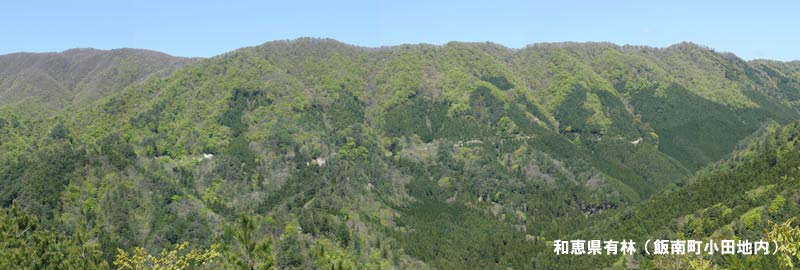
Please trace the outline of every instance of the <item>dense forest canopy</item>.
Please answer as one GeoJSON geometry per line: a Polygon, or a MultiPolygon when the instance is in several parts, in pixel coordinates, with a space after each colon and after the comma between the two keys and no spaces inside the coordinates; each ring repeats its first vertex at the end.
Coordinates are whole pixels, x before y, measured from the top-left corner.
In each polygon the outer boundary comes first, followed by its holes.
{"type": "Polygon", "coordinates": [[[440,46],[422,44],[374,48],[357,47],[328,39],[302,38],[247,47],[207,59],[186,59],[143,50],[71,50],[60,53],[0,55],[0,204],[1,268],[38,269],[216,269],[684,269],[701,266],[737,269],[776,268],[799,260],[791,256],[685,256],[676,260],[643,254],[593,257],[554,255],[553,240],[579,238],[608,239],[754,239],[769,238],[789,239],[798,233],[791,219],[800,213],[798,182],[800,118],[800,62],[748,61],[688,42],[661,48],[595,43],[545,43],[514,50],[497,44],[453,42],[440,46]]]}

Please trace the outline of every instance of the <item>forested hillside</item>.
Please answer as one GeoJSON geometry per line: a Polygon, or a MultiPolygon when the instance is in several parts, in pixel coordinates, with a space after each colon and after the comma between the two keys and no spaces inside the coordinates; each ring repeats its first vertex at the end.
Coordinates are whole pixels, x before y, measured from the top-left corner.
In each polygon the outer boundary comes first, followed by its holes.
{"type": "MultiPolygon", "coordinates": [[[[681,237],[760,237],[771,225],[797,215],[796,146],[800,108],[800,62],[750,61],[690,43],[657,48],[595,43],[549,43],[513,49],[490,43],[457,43],[364,48],[325,39],[304,38],[244,48],[207,59],[181,59],[149,52],[111,51],[68,51],[57,55],[0,55],[0,204],[0,237],[9,244],[0,248],[0,265],[34,269],[137,269],[134,264],[155,266],[146,253],[216,269],[557,269],[661,267],[658,260],[645,256],[588,258],[554,256],[552,240],[574,237],[612,238],[681,237]],[[88,53],[104,55],[89,66],[75,56],[88,53]]],[[[778,266],[775,258],[757,259],[704,258],[706,263],[738,269],[778,266]]]]}
{"type": "Polygon", "coordinates": [[[13,106],[24,108],[27,113],[48,113],[91,103],[123,89],[130,84],[141,82],[152,75],[166,76],[176,69],[195,61],[196,59],[179,58],[153,51],[134,49],[118,49],[109,51],[92,49],[72,49],[59,53],[14,53],[0,56],[0,106],[13,106]]]}
{"type": "MultiPolygon", "coordinates": [[[[724,160],[700,170],[686,183],[668,192],[663,192],[640,204],[614,214],[596,219],[596,223],[576,233],[573,237],[599,237],[605,239],[635,238],[639,240],[650,239],[714,239],[718,241],[726,239],[770,239],[767,233],[774,228],[775,224],[795,220],[793,226],[797,226],[796,216],[800,216],[800,183],[797,169],[800,162],[798,139],[800,132],[800,121],[784,126],[770,125],[759,131],[740,148],[724,160]]],[[[778,256],[765,256],[729,255],[674,257],[646,256],[642,253],[635,256],[606,257],[603,263],[590,260],[572,262],[587,265],[609,264],[608,260],[613,260],[615,265],[621,269],[641,264],[645,268],[668,269],[696,269],[689,266],[688,261],[704,261],[710,270],[719,267],[726,269],[779,269],[778,256]],[[669,260],[682,259],[678,264],[669,260]]],[[[800,259],[795,257],[794,264],[800,259]]]]}

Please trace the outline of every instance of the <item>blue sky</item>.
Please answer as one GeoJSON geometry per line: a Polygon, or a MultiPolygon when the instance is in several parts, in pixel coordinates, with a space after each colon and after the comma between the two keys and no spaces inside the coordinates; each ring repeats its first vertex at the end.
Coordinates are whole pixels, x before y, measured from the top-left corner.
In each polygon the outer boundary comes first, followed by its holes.
{"type": "Polygon", "coordinates": [[[444,44],[448,41],[490,41],[516,48],[532,43],[566,41],[607,41],[619,44],[647,45],[661,47],[683,41],[690,41],[722,51],[733,52],[745,59],[762,58],[800,61],[800,1],[651,1],[556,1],[421,1],[413,0],[381,1],[347,1],[339,3],[332,1],[157,1],[153,0],[97,1],[45,1],[27,0],[2,3],[0,10],[0,54],[22,51],[38,52],[63,50],[76,47],[107,49],[126,47],[151,49],[181,56],[212,56],[241,47],[257,45],[271,40],[304,37],[329,37],[348,43],[370,47],[408,43],[444,44]]]}

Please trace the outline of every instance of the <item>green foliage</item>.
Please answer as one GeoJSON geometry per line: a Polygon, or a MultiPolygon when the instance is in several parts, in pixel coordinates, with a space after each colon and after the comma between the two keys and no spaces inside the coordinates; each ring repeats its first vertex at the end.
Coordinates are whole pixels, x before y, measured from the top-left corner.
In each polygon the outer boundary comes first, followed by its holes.
{"type": "Polygon", "coordinates": [[[84,164],[86,151],[66,141],[54,141],[35,151],[31,159],[20,165],[23,170],[16,182],[7,182],[6,188],[9,196],[3,199],[7,202],[15,200],[21,205],[25,205],[27,209],[34,214],[47,220],[51,219],[60,208],[59,196],[69,182],[69,178],[77,167],[84,164]]]}
{"type": "Polygon", "coordinates": [[[363,122],[364,120],[364,111],[363,104],[357,100],[355,96],[342,96],[333,103],[329,109],[331,114],[329,117],[332,123],[332,128],[335,130],[340,130],[345,129],[351,125],[363,122]]]}
{"type": "Polygon", "coordinates": [[[302,268],[304,261],[304,252],[302,251],[299,237],[300,229],[296,223],[290,223],[285,226],[283,234],[280,237],[277,247],[278,256],[277,259],[277,266],[281,269],[289,269],[302,268]]]}
{"type": "Polygon", "coordinates": [[[533,260],[536,256],[533,252],[542,252],[531,243],[526,241],[523,235],[515,231],[510,226],[500,224],[491,218],[482,216],[475,212],[458,206],[451,206],[441,202],[436,202],[426,198],[407,207],[402,213],[401,225],[416,228],[413,232],[398,234],[397,237],[404,248],[411,255],[429,263],[436,268],[447,269],[526,267],[535,266],[533,260]]]}
{"type": "MultiPolygon", "coordinates": [[[[800,161],[797,149],[798,122],[777,129],[773,129],[753,140],[747,146],[720,163],[699,172],[690,182],[671,191],[657,194],[653,198],[626,210],[598,222],[580,235],[599,235],[603,238],[617,238],[635,235],[645,239],[657,237],[663,239],[686,238],[699,239],[716,236],[725,238],[756,239],[766,238],[764,232],[769,222],[776,222],[799,214],[796,203],[790,204],[786,202],[779,214],[767,214],[768,207],[775,201],[777,196],[774,192],[787,192],[795,194],[800,188],[797,171],[793,169],[800,161]],[[740,222],[735,222],[733,217],[739,217],[740,222]]],[[[763,257],[738,260],[712,260],[719,267],[773,269],[778,267],[774,257],[763,257]]],[[[586,261],[587,265],[601,263],[586,261]]]]}
{"type": "Polygon", "coordinates": [[[800,264],[800,227],[794,226],[795,217],[779,224],[772,224],[772,228],[767,234],[768,240],[773,240],[777,242],[778,248],[777,252],[778,260],[782,269],[794,269],[796,265],[800,264]]]}
{"type": "Polygon", "coordinates": [[[356,143],[351,141],[346,144],[339,149],[338,154],[343,158],[348,160],[361,162],[366,164],[368,161],[367,159],[369,155],[369,150],[365,147],[361,145],[356,145],[356,143]]]}
{"type": "Polygon", "coordinates": [[[754,208],[749,211],[744,213],[741,217],[741,220],[747,228],[753,229],[755,227],[760,225],[762,221],[763,209],[761,208],[754,208]]]}
{"type": "Polygon", "coordinates": [[[51,139],[58,140],[64,140],[69,139],[69,131],[64,125],[62,122],[58,122],[51,130],[49,135],[51,139]]]}
{"type": "Polygon", "coordinates": [[[757,109],[749,110],[741,110],[738,114],[732,109],[706,100],[677,85],[665,89],[666,96],[658,97],[654,89],[643,89],[632,96],[631,103],[636,106],[643,116],[642,120],[649,123],[658,135],[659,141],[659,150],[671,156],[693,170],[721,158],[735,147],[739,141],[760,128],[765,118],[772,117],[782,118],[757,109]]]}
{"type": "Polygon", "coordinates": [[[120,270],[178,270],[201,269],[214,269],[210,266],[219,255],[215,246],[202,250],[186,250],[189,244],[185,242],[177,245],[172,249],[163,249],[159,256],[150,255],[141,247],[135,248],[130,255],[122,250],[118,250],[118,254],[114,261],[114,265],[120,270]]]}
{"type": "Polygon", "coordinates": [[[0,268],[5,269],[105,269],[109,266],[103,262],[96,244],[86,242],[80,235],[71,237],[44,229],[36,217],[29,214],[15,205],[0,210],[0,242],[4,243],[0,247],[0,268]]]}
{"type": "Polygon", "coordinates": [[[233,236],[237,244],[234,250],[227,254],[228,262],[232,262],[232,264],[242,270],[267,270],[274,269],[275,265],[275,260],[272,254],[271,240],[266,237],[259,240],[257,234],[260,228],[260,218],[242,212],[234,225],[226,228],[226,233],[233,236]]]}
{"type": "MultiPolygon", "coordinates": [[[[390,136],[396,137],[417,135],[425,142],[431,142],[434,138],[467,139],[479,137],[485,132],[475,120],[462,115],[450,115],[448,112],[456,106],[443,102],[435,102],[423,97],[414,97],[406,102],[398,105],[387,111],[384,116],[384,123],[383,130],[390,136]]],[[[469,109],[465,109],[464,111],[465,115],[469,109]]]]}
{"type": "Polygon", "coordinates": [[[100,152],[108,158],[109,162],[120,170],[124,169],[135,161],[136,156],[133,147],[122,138],[119,133],[115,133],[104,138],[99,142],[100,146],[100,152]]]}
{"type": "Polygon", "coordinates": [[[786,204],[786,200],[782,195],[778,195],[770,204],[768,209],[770,214],[775,214],[780,212],[785,205],[786,204]]]}
{"type": "Polygon", "coordinates": [[[218,120],[220,124],[229,127],[233,132],[232,136],[236,137],[240,136],[247,131],[247,124],[243,121],[242,117],[245,111],[251,111],[260,106],[269,105],[273,101],[266,97],[262,91],[248,91],[235,89],[232,93],[228,109],[222,114],[218,120]]]}
{"type": "MultiPolygon", "coordinates": [[[[516,51],[491,43],[449,43],[442,46],[414,45],[369,49],[316,38],[268,43],[201,60],[163,77],[140,81],[152,70],[129,58],[113,68],[100,97],[74,96],[82,105],[56,113],[18,105],[0,108],[0,201],[8,208],[15,201],[39,219],[29,235],[8,234],[14,255],[47,253],[48,263],[72,260],[76,250],[85,251],[74,268],[89,269],[116,261],[124,269],[167,267],[203,269],[495,269],[502,268],[585,269],[617,267],[769,269],[778,266],[776,258],[684,258],[672,261],[638,255],[631,257],[552,257],[551,238],[720,237],[759,239],[767,223],[797,216],[798,124],[774,128],[798,118],[800,68],[788,63],[748,62],[690,44],[658,49],[595,43],[540,44],[516,51]]],[[[35,260],[6,262],[0,268],[49,269],[35,260]]],[[[30,224],[24,217],[12,222],[30,224]]]]}
{"type": "Polygon", "coordinates": [[[681,255],[677,256],[659,256],[655,258],[648,269],[661,270],[717,270],[721,268],[712,262],[699,256],[691,255],[681,255]]]}
{"type": "Polygon", "coordinates": [[[510,82],[509,82],[507,78],[503,76],[482,76],[480,79],[490,83],[499,89],[504,90],[508,90],[514,87],[514,85],[510,82]]]}

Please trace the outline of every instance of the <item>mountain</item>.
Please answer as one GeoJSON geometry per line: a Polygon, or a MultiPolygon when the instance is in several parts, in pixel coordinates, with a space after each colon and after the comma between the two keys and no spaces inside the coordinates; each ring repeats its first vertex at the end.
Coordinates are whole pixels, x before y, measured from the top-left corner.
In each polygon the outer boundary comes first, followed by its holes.
{"type": "MultiPolygon", "coordinates": [[[[650,234],[663,227],[631,224],[626,217],[638,214],[641,222],[666,221],[723,202],[737,216],[751,205],[715,198],[714,189],[731,193],[758,188],[760,175],[736,170],[736,184],[714,173],[749,147],[756,147],[761,135],[777,130],[790,130],[799,117],[800,67],[797,62],[749,61],[688,42],[662,48],[593,43],[548,43],[513,49],[490,43],[450,43],[440,46],[422,44],[372,48],[354,46],[327,39],[304,38],[244,48],[207,59],[176,59],[137,79],[115,75],[121,64],[91,76],[53,77],[53,84],[76,86],[22,91],[35,106],[0,112],[0,202],[9,209],[2,215],[9,224],[36,217],[42,235],[63,240],[63,254],[86,249],[93,255],[77,261],[84,267],[107,267],[137,246],[152,254],[187,240],[193,249],[218,248],[224,258],[216,267],[259,266],[283,269],[335,268],[484,269],[572,268],[562,262],[600,269],[616,263],[609,258],[593,259],[554,257],[550,240],[592,233],[617,237],[650,234]],[[713,199],[689,205],[694,197],[671,197],[695,191],[713,199]],[[67,95],[58,104],[38,99],[51,95],[67,95]],[[45,110],[49,117],[31,119],[24,116],[45,110]],[[622,220],[621,227],[603,232],[622,220]]],[[[771,152],[751,150],[748,159],[758,160],[771,152]]],[[[758,235],[751,225],[735,235],[758,235]]],[[[782,173],[797,161],[787,157],[782,173]]],[[[5,73],[28,74],[14,67],[5,73]]],[[[39,64],[39,70],[51,69],[50,64],[39,64]]],[[[796,214],[792,207],[780,217],[796,214]]],[[[635,258],[646,266],[649,258],[635,258]]],[[[781,186],[773,192],[791,192],[781,186]]],[[[1,86],[0,93],[13,93],[1,86]]]]}
{"type": "Polygon", "coordinates": [[[45,111],[58,111],[70,106],[91,103],[131,84],[140,82],[153,75],[166,76],[176,69],[195,61],[196,59],[176,57],[153,51],[133,49],[98,50],[94,49],[72,49],[59,53],[14,53],[0,56],[0,106],[14,105],[39,107],[45,111]]]}
{"type": "MultiPolygon", "coordinates": [[[[697,172],[690,181],[668,192],[663,192],[649,200],[619,213],[601,219],[577,235],[617,239],[628,238],[633,235],[640,239],[713,239],[717,241],[729,239],[765,239],[764,232],[770,230],[773,223],[779,223],[797,217],[800,212],[798,205],[800,189],[797,167],[800,162],[800,152],[798,145],[800,122],[794,122],[785,126],[769,125],[750,138],[742,147],[726,158],[697,172]]],[[[779,269],[774,256],[717,256],[708,258],[729,269],[779,269]]],[[[638,261],[655,268],[667,259],[638,254],[615,262],[621,266],[634,264],[638,261]]],[[[587,265],[597,265],[596,261],[587,265]]],[[[670,269],[687,269],[679,267],[670,269]]]]}

